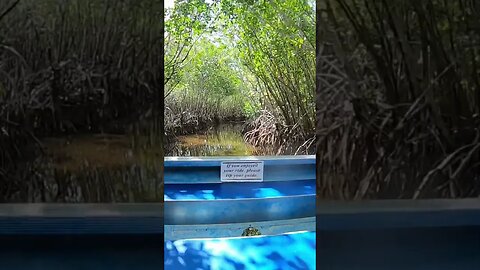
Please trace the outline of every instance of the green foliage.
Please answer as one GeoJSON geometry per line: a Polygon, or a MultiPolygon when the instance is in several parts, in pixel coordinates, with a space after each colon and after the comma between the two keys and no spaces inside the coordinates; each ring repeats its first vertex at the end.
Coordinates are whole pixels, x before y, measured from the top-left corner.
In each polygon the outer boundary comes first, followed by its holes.
{"type": "Polygon", "coordinates": [[[259,115],[258,114],[258,113],[260,110],[261,109],[257,103],[246,101],[244,104],[243,110],[246,117],[250,119],[252,119],[259,115]]]}
{"type": "Polygon", "coordinates": [[[198,16],[202,24],[191,26],[199,29],[188,34],[177,40],[182,46],[190,48],[183,61],[171,66],[176,70],[174,83],[170,82],[166,84],[168,95],[173,95],[168,106],[175,107],[172,102],[181,102],[176,107],[184,106],[187,99],[191,102],[190,111],[196,111],[198,118],[215,118],[226,119],[238,115],[250,118],[258,117],[262,109],[270,110],[280,117],[274,117],[284,126],[294,129],[302,138],[311,138],[314,132],[315,46],[315,23],[314,2],[305,0],[247,1],[219,0],[205,4],[206,8],[179,7],[179,16],[190,16],[182,19],[174,17],[168,24],[174,29],[183,29],[181,25],[189,25],[191,16],[198,16]],[[209,113],[204,112],[206,104],[210,105],[209,113]],[[203,100],[198,104],[197,99],[203,100]]]}
{"type": "Polygon", "coordinates": [[[171,92],[180,82],[179,74],[184,66],[191,51],[196,42],[206,33],[210,32],[210,23],[212,14],[211,6],[204,0],[179,0],[175,2],[174,9],[165,9],[165,36],[164,45],[165,49],[164,60],[164,84],[166,89],[165,94],[166,98],[171,92]]]}
{"type": "Polygon", "coordinates": [[[300,131],[307,137],[311,135],[314,129],[315,49],[315,22],[314,3],[302,0],[254,1],[238,1],[222,0],[223,19],[228,27],[226,33],[235,42],[242,62],[257,79],[264,98],[278,110],[287,125],[301,125],[300,131]]]}
{"type": "Polygon", "coordinates": [[[245,101],[244,93],[248,91],[247,87],[238,71],[239,67],[228,47],[221,44],[215,44],[207,39],[203,39],[197,42],[190,55],[188,62],[179,74],[179,83],[176,89],[172,92],[171,97],[167,99],[167,104],[171,107],[182,108],[182,113],[188,112],[198,116],[196,121],[203,122],[211,122],[215,119],[224,120],[235,118],[240,118],[244,116],[242,109],[245,101]]]}
{"type": "Polygon", "coordinates": [[[234,60],[227,47],[223,45],[216,45],[206,40],[202,40],[195,49],[188,66],[185,69],[182,75],[186,83],[186,88],[204,93],[207,97],[211,97],[219,99],[237,94],[241,91],[242,83],[242,78],[240,78],[237,69],[238,65],[234,60]]]}

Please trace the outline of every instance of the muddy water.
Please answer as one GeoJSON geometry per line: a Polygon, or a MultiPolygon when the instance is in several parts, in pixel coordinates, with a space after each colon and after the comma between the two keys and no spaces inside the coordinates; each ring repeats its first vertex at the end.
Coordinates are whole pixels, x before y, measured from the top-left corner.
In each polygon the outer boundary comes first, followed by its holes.
{"type": "Polygon", "coordinates": [[[89,135],[82,135],[66,138],[47,138],[42,140],[47,160],[55,169],[73,172],[79,172],[85,167],[100,169],[110,169],[121,168],[127,166],[149,166],[154,164],[162,159],[162,149],[160,144],[155,146],[149,146],[144,139],[130,135],[100,134],[93,134],[89,135]]]}
{"type": "MultiPolygon", "coordinates": [[[[33,159],[19,164],[15,174],[5,181],[0,178],[0,202],[78,202],[82,203],[117,202],[151,202],[163,201],[163,146],[158,135],[140,135],[137,131],[132,134],[88,134],[45,138],[41,139],[43,153],[37,153],[33,159]]],[[[166,156],[229,156],[274,155],[280,153],[275,149],[256,148],[244,141],[242,133],[242,124],[223,124],[195,134],[175,137],[174,141],[165,147],[166,156]]],[[[285,151],[279,154],[293,154],[285,151]]]]}
{"type": "Polygon", "coordinates": [[[63,137],[41,139],[43,153],[38,153],[34,159],[19,165],[19,169],[14,178],[2,184],[0,192],[0,202],[112,202],[140,202],[163,201],[163,180],[162,176],[163,148],[160,143],[152,144],[148,136],[120,134],[88,134],[63,137]]]}
{"type": "Polygon", "coordinates": [[[222,124],[203,131],[196,134],[177,136],[174,141],[174,142],[166,146],[166,155],[169,156],[242,156],[255,155],[259,153],[258,149],[246,143],[241,132],[242,128],[242,124],[222,124]]]}
{"type": "Polygon", "coordinates": [[[234,124],[230,123],[210,127],[209,129],[194,134],[177,136],[174,138],[173,142],[166,145],[165,152],[166,156],[248,156],[253,155],[257,156],[274,155],[314,154],[313,147],[308,153],[296,151],[305,142],[299,142],[298,144],[281,146],[267,145],[260,147],[255,147],[245,142],[242,132],[243,123],[238,123],[234,124]]]}

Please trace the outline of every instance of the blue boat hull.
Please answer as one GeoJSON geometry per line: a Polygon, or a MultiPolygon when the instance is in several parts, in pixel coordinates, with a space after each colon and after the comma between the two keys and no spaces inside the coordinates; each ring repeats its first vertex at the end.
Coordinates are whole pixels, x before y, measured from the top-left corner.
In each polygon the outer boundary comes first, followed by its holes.
{"type": "Polygon", "coordinates": [[[480,199],[463,199],[461,200],[435,200],[413,201],[409,200],[387,201],[341,202],[317,202],[317,260],[321,269],[342,270],[353,269],[364,270],[450,270],[454,269],[465,270],[480,269],[480,199]]]}

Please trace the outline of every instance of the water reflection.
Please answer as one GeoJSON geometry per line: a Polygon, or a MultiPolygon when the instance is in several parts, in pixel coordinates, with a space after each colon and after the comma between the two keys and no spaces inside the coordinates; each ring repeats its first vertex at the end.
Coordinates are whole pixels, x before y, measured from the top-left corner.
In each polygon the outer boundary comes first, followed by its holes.
{"type": "Polygon", "coordinates": [[[127,1],[94,0],[72,1],[55,0],[51,1],[4,1],[0,2],[1,24],[10,26],[0,28],[0,40],[9,44],[10,52],[2,50],[0,58],[0,202],[135,202],[163,200],[162,179],[163,146],[153,141],[161,141],[163,117],[159,87],[163,66],[156,56],[163,51],[159,41],[163,35],[163,24],[158,22],[159,14],[163,9],[163,3],[157,0],[127,1]]]}
{"type": "Polygon", "coordinates": [[[66,171],[77,172],[81,171],[83,167],[87,166],[91,168],[107,168],[112,169],[135,165],[148,166],[159,161],[162,157],[161,145],[157,145],[152,147],[148,146],[143,137],[131,135],[113,134],[93,134],[89,135],[83,135],[55,138],[47,138],[43,140],[44,149],[47,154],[47,160],[57,169],[66,171]]]}
{"type": "Polygon", "coordinates": [[[0,201],[14,202],[138,202],[159,201],[163,199],[162,167],[163,155],[163,150],[160,139],[157,143],[152,143],[148,136],[136,134],[84,134],[59,137],[50,137],[41,139],[42,151],[36,154],[32,160],[28,160],[20,164],[14,179],[10,179],[4,183],[0,192],[0,201]]]}
{"type": "Polygon", "coordinates": [[[242,238],[179,240],[165,242],[165,270],[178,269],[184,270],[193,269],[197,270],[202,269],[208,270],[225,269],[241,269],[245,270],[254,269],[315,269],[315,251],[316,247],[315,232],[302,232],[275,236],[242,238]]]}
{"type": "Polygon", "coordinates": [[[243,140],[243,136],[241,132],[242,124],[223,124],[217,126],[211,127],[204,131],[196,134],[177,136],[174,141],[174,142],[167,146],[166,154],[169,156],[246,156],[256,154],[257,150],[252,146],[248,144],[243,140]]]}
{"type": "Polygon", "coordinates": [[[297,151],[305,142],[298,142],[282,145],[275,145],[253,146],[245,142],[242,132],[243,128],[243,123],[226,123],[215,126],[212,126],[207,129],[195,134],[177,136],[169,139],[171,142],[167,144],[165,152],[167,156],[246,156],[255,155],[259,156],[272,155],[314,154],[313,149],[308,149],[308,152],[297,151]]]}

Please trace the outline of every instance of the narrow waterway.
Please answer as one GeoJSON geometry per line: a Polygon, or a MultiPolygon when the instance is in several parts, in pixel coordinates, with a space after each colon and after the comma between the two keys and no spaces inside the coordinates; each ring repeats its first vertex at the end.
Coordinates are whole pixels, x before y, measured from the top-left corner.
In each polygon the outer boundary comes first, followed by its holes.
{"type": "Polygon", "coordinates": [[[40,142],[42,151],[36,152],[30,160],[26,160],[19,164],[15,175],[0,184],[0,201],[7,202],[86,202],[90,203],[103,202],[150,202],[163,200],[163,147],[158,139],[155,144],[149,135],[130,134],[88,134],[41,138],[40,142]]]}
{"type": "MultiPolygon", "coordinates": [[[[296,152],[301,143],[297,145],[285,145],[281,147],[274,145],[268,145],[260,147],[256,147],[251,145],[245,141],[242,133],[243,123],[223,123],[198,132],[193,134],[176,136],[167,143],[165,149],[166,156],[247,156],[286,155],[305,154],[296,152]]],[[[312,152],[306,154],[313,154],[313,149],[312,152]]]]}
{"type": "Polygon", "coordinates": [[[173,142],[168,144],[166,147],[166,155],[169,156],[246,156],[258,154],[258,150],[244,141],[242,133],[242,123],[230,123],[213,126],[203,131],[201,131],[195,134],[178,136],[174,138],[173,142]]]}
{"type": "Polygon", "coordinates": [[[60,137],[48,137],[40,139],[41,151],[32,154],[32,158],[18,163],[14,174],[0,183],[0,202],[22,203],[33,202],[63,203],[68,202],[78,203],[141,202],[150,202],[163,201],[163,152],[168,156],[239,156],[293,154],[294,148],[280,151],[273,146],[263,147],[255,147],[245,142],[242,133],[243,123],[227,123],[211,127],[195,134],[178,136],[171,138],[164,148],[159,135],[143,131],[133,131],[122,133],[104,133],[65,135],[60,137]]]}

